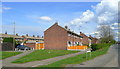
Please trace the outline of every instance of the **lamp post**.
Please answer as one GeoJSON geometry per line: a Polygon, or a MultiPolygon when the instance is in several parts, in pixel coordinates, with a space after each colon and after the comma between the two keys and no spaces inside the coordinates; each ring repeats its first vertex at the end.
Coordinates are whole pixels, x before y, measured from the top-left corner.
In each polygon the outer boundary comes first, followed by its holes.
{"type": "Polygon", "coordinates": [[[81,40],[81,47],[82,45],[82,39],[84,38],[80,38],[81,40]]]}
{"type": "Polygon", "coordinates": [[[90,52],[90,58],[91,56],[91,38],[89,38],[89,42],[90,52]]]}

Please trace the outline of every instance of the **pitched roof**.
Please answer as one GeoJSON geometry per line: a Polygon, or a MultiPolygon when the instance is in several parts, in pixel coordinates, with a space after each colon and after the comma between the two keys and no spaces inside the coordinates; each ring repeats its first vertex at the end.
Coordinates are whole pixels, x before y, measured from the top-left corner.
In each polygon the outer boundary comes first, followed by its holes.
{"type": "Polygon", "coordinates": [[[11,37],[18,38],[22,38],[24,37],[14,35],[8,34],[0,34],[0,37],[11,37]]]}
{"type": "Polygon", "coordinates": [[[62,26],[58,25],[58,22],[57,22],[54,24],[46,30],[44,31],[46,31],[52,27],[56,25],[65,30],[69,33],[73,34],[81,38],[84,38],[78,34],[74,32],[69,29],[63,28],[62,26]]]}
{"type": "MultiPolygon", "coordinates": [[[[0,34],[0,37],[9,37],[20,38],[24,38],[21,36],[14,35],[8,34],[0,34]]],[[[24,36],[25,38],[38,39],[43,39],[45,38],[39,37],[28,36],[24,36]]]]}

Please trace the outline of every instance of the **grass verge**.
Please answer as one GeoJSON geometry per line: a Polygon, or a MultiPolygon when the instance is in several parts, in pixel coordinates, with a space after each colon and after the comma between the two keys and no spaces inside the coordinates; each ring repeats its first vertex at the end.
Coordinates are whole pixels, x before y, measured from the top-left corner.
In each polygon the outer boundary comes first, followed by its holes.
{"type": "Polygon", "coordinates": [[[73,53],[77,53],[79,51],[75,51],[63,50],[37,50],[29,54],[18,59],[14,61],[11,62],[14,63],[24,63],[34,61],[46,59],[58,56],[60,56],[73,53]]]}
{"type": "Polygon", "coordinates": [[[0,60],[3,59],[17,55],[23,52],[8,52],[0,51],[0,60]]]}
{"type": "Polygon", "coordinates": [[[106,54],[109,48],[109,46],[105,47],[102,49],[95,51],[92,52],[92,56],[87,58],[86,60],[86,54],[81,54],[74,57],[72,57],[58,61],[51,64],[40,66],[36,68],[31,68],[34,69],[39,69],[47,67],[49,69],[60,69],[60,67],[64,67],[68,64],[79,64],[86,61],[94,58],[101,55],[106,54]]]}

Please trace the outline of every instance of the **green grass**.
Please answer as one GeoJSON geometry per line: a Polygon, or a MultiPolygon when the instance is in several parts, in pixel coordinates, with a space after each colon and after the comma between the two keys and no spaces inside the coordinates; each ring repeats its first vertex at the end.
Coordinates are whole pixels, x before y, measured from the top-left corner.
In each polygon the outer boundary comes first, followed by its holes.
{"type": "Polygon", "coordinates": [[[3,59],[17,55],[23,52],[8,52],[0,51],[0,60],[3,59]]]}
{"type": "Polygon", "coordinates": [[[58,69],[61,67],[64,67],[68,64],[79,64],[88,60],[92,59],[96,57],[107,53],[109,46],[105,47],[102,49],[95,51],[92,52],[92,56],[87,58],[86,60],[86,54],[81,54],[74,57],[72,57],[58,61],[55,62],[51,64],[40,66],[37,68],[32,68],[35,69],[39,69],[39,67],[42,68],[49,67],[49,69],[55,69],[53,68],[58,69]]]}
{"type": "Polygon", "coordinates": [[[29,54],[18,59],[14,61],[11,62],[14,63],[24,63],[34,61],[46,59],[58,56],[60,56],[64,55],[78,52],[79,51],[75,51],[61,50],[37,50],[29,54]]]}

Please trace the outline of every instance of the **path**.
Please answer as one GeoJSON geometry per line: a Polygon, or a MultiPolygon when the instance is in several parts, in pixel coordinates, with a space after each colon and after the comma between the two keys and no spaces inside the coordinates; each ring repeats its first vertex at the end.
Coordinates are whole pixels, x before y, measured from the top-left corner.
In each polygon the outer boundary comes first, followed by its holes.
{"type": "MultiPolygon", "coordinates": [[[[85,53],[83,52],[79,52],[77,53],[69,54],[61,56],[51,58],[43,60],[38,61],[34,61],[26,63],[21,64],[9,63],[23,56],[22,54],[12,57],[8,58],[3,61],[3,66],[6,67],[36,67],[41,65],[45,65],[58,61],[66,58],[75,56],[81,54],[85,53]]],[[[23,53],[24,55],[29,53],[27,52],[28,53],[23,53]]]]}
{"type": "Polygon", "coordinates": [[[118,67],[118,46],[116,45],[112,46],[111,45],[110,49],[109,49],[107,54],[100,56],[88,61],[84,62],[81,64],[69,64],[65,67],[118,67]]]}
{"type": "Polygon", "coordinates": [[[17,55],[12,57],[7,58],[2,60],[2,66],[4,67],[12,65],[12,63],[11,62],[24,56],[34,51],[32,50],[28,50],[30,51],[23,51],[23,53],[17,55]]]}

